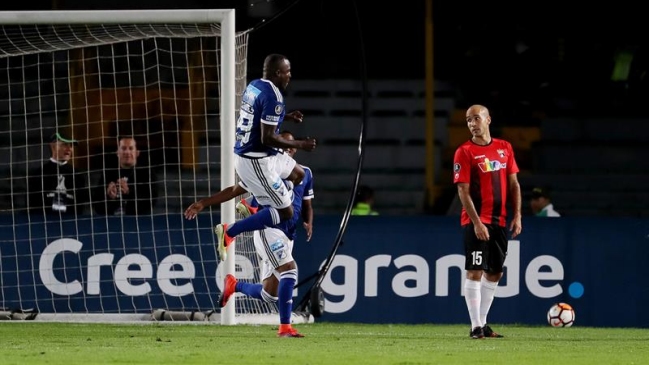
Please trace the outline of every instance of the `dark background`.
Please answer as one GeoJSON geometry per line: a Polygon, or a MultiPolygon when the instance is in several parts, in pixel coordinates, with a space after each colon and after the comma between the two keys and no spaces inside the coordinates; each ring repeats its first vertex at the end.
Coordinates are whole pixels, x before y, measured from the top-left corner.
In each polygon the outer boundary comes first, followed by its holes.
{"type": "MultiPolygon", "coordinates": [[[[645,104],[649,95],[649,33],[640,3],[624,0],[599,4],[556,1],[510,3],[469,0],[444,1],[433,0],[434,76],[436,85],[445,85],[441,95],[435,94],[436,100],[453,99],[456,114],[437,116],[450,121],[463,138],[467,130],[461,115],[468,105],[476,103],[488,105],[496,122],[494,137],[505,127],[537,128],[541,135],[531,148],[519,152],[520,164],[533,178],[526,181],[525,189],[549,181],[557,193],[560,210],[567,211],[567,207],[584,208],[573,213],[628,214],[631,210],[620,203],[636,204],[635,212],[642,212],[649,196],[641,184],[633,184],[638,191],[631,192],[611,183],[607,175],[613,174],[621,181],[645,181],[647,168],[643,148],[646,137],[634,131],[646,121],[645,104]],[[623,81],[612,78],[619,55],[633,56],[628,78],[623,81]],[[590,184],[588,196],[581,197],[574,192],[590,184]],[[611,198],[614,189],[620,196],[611,198]],[[606,202],[606,212],[600,207],[606,202]]],[[[375,79],[424,81],[426,76],[426,0],[393,2],[337,0],[256,0],[198,1],[143,0],[138,1],[52,0],[5,3],[0,6],[4,10],[159,9],[235,8],[237,12],[237,31],[250,30],[247,79],[260,77],[264,57],[270,53],[283,53],[291,60],[294,80],[327,79],[375,79]]],[[[441,153],[441,166],[448,167],[456,144],[452,143],[441,153]]],[[[421,92],[412,92],[421,104],[416,117],[422,120],[425,102],[421,92]]],[[[347,148],[355,154],[357,141],[349,135],[347,148]]],[[[442,198],[442,208],[434,212],[445,212],[447,203],[442,198]]],[[[341,144],[332,144],[332,149],[341,150],[341,144]]],[[[417,141],[420,146],[424,141],[423,134],[417,141]]],[[[416,118],[403,118],[403,124],[416,118]]],[[[450,196],[455,195],[450,183],[450,196]]],[[[442,170],[441,176],[451,176],[442,170]]]]}
{"type": "MultiPolygon", "coordinates": [[[[561,88],[565,92],[582,89],[585,83],[606,82],[610,77],[614,53],[621,48],[630,47],[645,52],[649,37],[639,5],[627,0],[604,3],[600,5],[557,1],[529,2],[510,4],[472,0],[446,1],[433,0],[435,79],[459,82],[466,88],[466,83],[474,84],[476,88],[495,87],[522,80],[537,83],[560,79],[569,86],[561,88]],[[529,46],[529,52],[515,64],[517,56],[515,45],[521,40],[529,46]]],[[[326,78],[357,78],[362,76],[361,49],[365,50],[365,65],[368,78],[417,79],[425,77],[425,1],[388,2],[336,0],[235,0],[207,1],[194,0],[176,1],[164,0],[116,1],[82,0],[39,1],[0,4],[0,9],[9,10],[62,9],[122,9],[237,8],[237,30],[252,29],[249,45],[249,77],[259,76],[264,55],[275,52],[286,54],[292,61],[293,77],[303,79],[326,78]]]]}

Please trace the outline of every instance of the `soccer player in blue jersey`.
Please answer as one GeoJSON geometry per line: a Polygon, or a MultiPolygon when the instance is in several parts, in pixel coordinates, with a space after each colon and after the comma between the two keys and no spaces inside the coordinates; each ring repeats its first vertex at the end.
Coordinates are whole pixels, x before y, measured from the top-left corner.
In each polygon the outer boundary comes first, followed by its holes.
{"type": "Polygon", "coordinates": [[[250,232],[277,225],[281,222],[289,220],[294,216],[291,189],[298,184],[305,174],[303,170],[298,164],[287,165],[280,171],[276,168],[278,149],[300,149],[311,152],[316,146],[316,140],[308,138],[304,140],[287,140],[278,133],[284,119],[300,123],[304,119],[300,111],[285,113],[284,93],[291,78],[291,64],[285,56],[273,53],[265,58],[262,78],[251,81],[243,94],[236,131],[234,166],[239,178],[260,204],[269,208],[233,224],[223,223],[217,225],[214,229],[218,239],[218,250],[221,261],[226,259],[227,249],[237,235],[243,232],[250,232]],[[289,180],[287,185],[283,180],[289,180]]]}
{"type": "MultiPolygon", "coordinates": [[[[304,179],[293,189],[293,217],[272,227],[268,227],[253,234],[256,251],[261,258],[263,284],[240,282],[232,275],[228,274],[225,279],[224,289],[219,300],[220,305],[225,306],[230,297],[236,292],[241,292],[251,297],[271,303],[278,302],[280,321],[278,336],[283,337],[303,337],[291,324],[292,301],[293,289],[297,281],[297,266],[292,256],[293,243],[296,237],[298,222],[302,219],[306,232],[307,242],[311,239],[313,223],[313,210],[311,201],[314,196],[313,187],[313,176],[311,171],[307,166],[302,166],[305,172],[304,179]]],[[[246,193],[246,186],[241,182],[236,185],[225,189],[208,198],[199,200],[187,208],[184,215],[188,219],[192,219],[207,206],[224,202],[246,193]]],[[[251,201],[243,200],[237,204],[237,209],[243,216],[254,216],[270,208],[259,205],[253,195],[251,201]],[[259,211],[253,214],[260,207],[259,211]]],[[[292,158],[297,150],[293,148],[288,148],[284,155],[280,155],[280,159],[292,158]]],[[[288,132],[283,132],[282,136],[291,141],[294,137],[288,132]]]]}

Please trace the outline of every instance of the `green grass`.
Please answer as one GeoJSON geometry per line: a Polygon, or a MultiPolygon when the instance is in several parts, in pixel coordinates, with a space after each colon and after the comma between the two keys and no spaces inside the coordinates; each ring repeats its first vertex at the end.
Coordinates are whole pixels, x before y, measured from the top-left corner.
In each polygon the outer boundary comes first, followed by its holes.
{"type": "Polygon", "coordinates": [[[378,325],[321,323],[295,326],[307,337],[303,338],[276,338],[276,328],[269,326],[233,326],[178,324],[95,324],[28,322],[0,322],[0,363],[4,365],[15,364],[307,364],[398,364],[403,365],[426,364],[473,364],[477,363],[510,364],[647,364],[649,360],[649,329],[591,328],[577,327],[567,328],[536,327],[509,325],[493,325],[494,329],[504,334],[507,338],[475,340],[468,338],[468,325],[378,325]]]}

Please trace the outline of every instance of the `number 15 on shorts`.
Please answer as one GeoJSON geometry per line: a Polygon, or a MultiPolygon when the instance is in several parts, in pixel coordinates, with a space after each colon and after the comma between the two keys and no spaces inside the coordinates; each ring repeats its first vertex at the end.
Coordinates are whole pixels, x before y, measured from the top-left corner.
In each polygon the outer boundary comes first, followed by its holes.
{"type": "Polygon", "coordinates": [[[483,258],[482,253],[482,251],[472,251],[471,254],[472,260],[472,264],[475,265],[482,265],[483,258]]]}

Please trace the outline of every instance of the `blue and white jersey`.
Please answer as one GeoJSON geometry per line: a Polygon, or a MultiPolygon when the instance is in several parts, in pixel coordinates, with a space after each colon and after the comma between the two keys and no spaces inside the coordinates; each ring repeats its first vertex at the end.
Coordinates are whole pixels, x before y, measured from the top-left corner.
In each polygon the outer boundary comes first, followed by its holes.
{"type": "Polygon", "coordinates": [[[268,80],[262,79],[256,79],[249,83],[243,95],[241,104],[239,117],[237,122],[236,137],[234,148],[235,154],[250,157],[263,157],[277,154],[277,149],[266,146],[262,143],[261,136],[261,123],[275,126],[276,134],[278,132],[285,115],[285,105],[283,96],[281,92],[273,83],[268,80]]]}
{"type": "Polygon", "coordinates": [[[302,181],[298,186],[294,187],[293,194],[293,209],[294,211],[293,216],[290,220],[279,223],[275,228],[282,230],[290,240],[295,240],[297,230],[297,226],[301,219],[302,204],[303,200],[309,200],[314,198],[313,179],[313,175],[311,169],[301,164],[305,172],[305,175],[302,181]]]}

